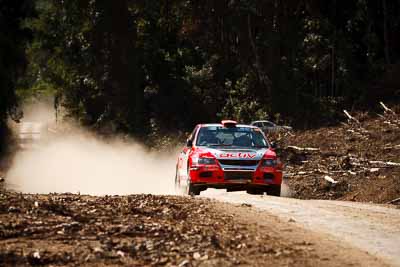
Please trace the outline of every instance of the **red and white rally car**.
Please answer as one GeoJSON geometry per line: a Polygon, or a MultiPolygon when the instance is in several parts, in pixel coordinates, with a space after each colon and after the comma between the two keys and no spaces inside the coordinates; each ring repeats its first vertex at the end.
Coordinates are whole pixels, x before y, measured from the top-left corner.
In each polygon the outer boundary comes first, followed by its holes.
{"type": "Polygon", "coordinates": [[[199,195],[201,191],[211,188],[226,189],[229,191],[238,191],[245,190],[251,194],[262,194],[265,192],[269,195],[280,196],[282,177],[282,171],[283,165],[278,158],[273,148],[266,138],[261,129],[254,126],[237,124],[236,121],[226,120],[218,124],[201,124],[197,125],[188,139],[186,145],[180,153],[177,164],[175,182],[176,189],[191,195],[199,195]]]}

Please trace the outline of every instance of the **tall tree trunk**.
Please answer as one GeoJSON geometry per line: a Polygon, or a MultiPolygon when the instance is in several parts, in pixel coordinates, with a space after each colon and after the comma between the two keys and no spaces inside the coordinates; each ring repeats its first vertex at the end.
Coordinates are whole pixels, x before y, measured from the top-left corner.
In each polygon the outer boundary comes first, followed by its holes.
{"type": "Polygon", "coordinates": [[[129,50],[133,48],[129,37],[128,12],[127,0],[113,0],[108,4],[111,11],[111,20],[109,21],[111,24],[111,68],[112,90],[114,90],[114,98],[118,106],[125,106],[129,93],[129,71],[128,69],[129,65],[128,56],[129,50]]]}
{"type": "Polygon", "coordinates": [[[384,47],[385,60],[386,64],[390,64],[390,50],[388,34],[388,23],[387,16],[388,18],[387,9],[387,2],[386,0],[382,0],[383,10],[383,21],[384,47]]]}
{"type": "Polygon", "coordinates": [[[266,87],[268,91],[268,95],[270,95],[271,91],[271,81],[267,74],[263,71],[258,52],[253,36],[252,31],[251,20],[251,16],[252,15],[248,14],[247,22],[249,39],[255,58],[255,64],[258,77],[259,80],[261,84],[262,84],[266,87]]]}
{"type": "Polygon", "coordinates": [[[335,43],[334,43],[331,49],[331,96],[334,97],[335,95],[336,75],[336,66],[335,62],[336,58],[335,43]]]}
{"type": "Polygon", "coordinates": [[[134,129],[143,129],[144,105],[144,96],[143,89],[140,85],[141,79],[138,66],[139,62],[137,52],[135,48],[136,36],[136,27],[129,19],[128,0],[117,0],[111,1],[107,0],[103,0],[105,9],[104,12],[109,17],[106,21],[109,32],[108,38],[110,58],[110,79],[109,84],[110,88],[106,88],[111,101],[111,106],[116,120],[125,127],[134,125],[134,129]],[[125,121],[128,116],[129,121],[125,121]]]}
{"type": "MultiPolygon", "coordinates": [[[[335,96],[336,78],[336,52],[337,32],[337,22],[335,22],[334,27],[335,27],[334,32],[331,50],[331,96],[333,97],[335,96]]],[[[338,1],[334,0],[334,4],[333,17],[336,18],[337,16],[337,2],[338,1]]],[[[329,93],[326,94],[329,95],[329,93]]]]}
{"type": "MultiPolygon", "coordinates": [[[[143,77],[144,75],[140,67],[140,54],[135,44],[130,51],[130,56],[129,54],[130,62],[129,66],[130,72],[130,85],[131,93],[133,97],[134,101],[134,107],[130,109],[130,118],[133,119],[134,125],[135,127],[134,132],[141,135],[144,134],[146,129],[145,125],[145,116],[144,89],[142,86],[143,77]]],[[[133,25],[132,34],[131,34],[133,42],[136,43],[137,37],[136,25],[133,25]]]]}

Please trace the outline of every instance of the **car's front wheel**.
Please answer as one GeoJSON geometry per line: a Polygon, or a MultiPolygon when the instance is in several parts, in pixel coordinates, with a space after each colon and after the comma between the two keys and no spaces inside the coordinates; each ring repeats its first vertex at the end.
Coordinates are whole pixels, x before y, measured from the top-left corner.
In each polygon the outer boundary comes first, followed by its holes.
{"type": "Polygon", "coordinates": [[[267,195],[274,196],[280,196],[281,194],[281,185],[270,185],[266,190],[267,195]]]}
{"type": "Polygon", "coordinates": [[[187,195],[193,196],[195,195],[199,195],[201,191],[200,188],[193,185],[192,186],[189,170],[189,166],[188,164],[187,182],[187,186],[186,191],[187,195]]]}
{"type": "Polygon", "coordinates": [[[256,195],[263,195],[264,193],[265,192],[261,189],[248,189],[245,191],[249,194],[256,195]]]}
{"type": "Polygon", "coordinates": [[[187,190],[187,194],[191,196],[198,195],[200,195],[201,190],[199,190],[201,189],[197,187],[192,185],[189,181],[188,183],[187,190]]]}

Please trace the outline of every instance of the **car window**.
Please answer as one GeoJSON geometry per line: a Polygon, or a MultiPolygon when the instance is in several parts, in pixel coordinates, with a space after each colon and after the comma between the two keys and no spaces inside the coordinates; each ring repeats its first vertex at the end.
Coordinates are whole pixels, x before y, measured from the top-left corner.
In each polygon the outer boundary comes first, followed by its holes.
{"type": "Polygon", "coordinates": [[[243,127],[239,127],[227,128],[220,126],[212,126],[208,127],[202,127],[199,131],[198,137],[197,138],[196,145],[201,146],[226,146],[249,147],[267,147],[268,144],[263,135],[261,130],[257,128],[243,127]]]}
{"type": "Polygon", "coordinates": [[[275,124],[271,122],[264,122],[265,126],[268,127],[275,127],[275,124]]]}

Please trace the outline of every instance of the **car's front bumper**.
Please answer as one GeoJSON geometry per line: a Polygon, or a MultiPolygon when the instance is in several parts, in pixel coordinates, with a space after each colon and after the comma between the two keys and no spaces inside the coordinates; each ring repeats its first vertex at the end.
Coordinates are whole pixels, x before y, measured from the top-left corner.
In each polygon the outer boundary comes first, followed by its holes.
{"type": "Polygon", "coordinates": [[[262,167],[260,166],[253,170],[243,169],[238,168],[237,170],[224,170],[218,166],[197,166],[190,168],[189,172],[190,176],[190,184],[197,186],[201,186],[207,188],[220,188],[233,189],[238,188],[238,190],[245,188],[258,188],[273,185],[280,185],[282,182],[282,170],[274,167],[262,167]]]}

